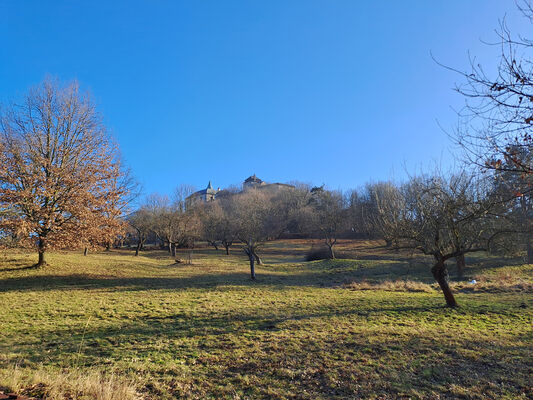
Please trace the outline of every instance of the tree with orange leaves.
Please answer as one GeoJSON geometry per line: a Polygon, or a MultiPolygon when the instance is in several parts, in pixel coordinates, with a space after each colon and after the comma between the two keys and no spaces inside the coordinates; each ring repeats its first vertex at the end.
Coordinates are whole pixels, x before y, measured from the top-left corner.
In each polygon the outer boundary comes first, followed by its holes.
{"type": "Polygon", "coordinates": [[[106,131],[101,118],[88,94],[81,91],[77,82],[62,85],[49,79],[28,91],[21,102],[4,108],[0,116],[0,210],[7,211],[0,214],[0,231],[10,232],[27,245],[36,246],[39,254],[37,266],[46,265],[45,252],[51,248],[78,248],[101,244],[117,235],[124,228],[120,216],[128,201],[132,182],[127,171],[122,167],[117,146],[106,131]]]}

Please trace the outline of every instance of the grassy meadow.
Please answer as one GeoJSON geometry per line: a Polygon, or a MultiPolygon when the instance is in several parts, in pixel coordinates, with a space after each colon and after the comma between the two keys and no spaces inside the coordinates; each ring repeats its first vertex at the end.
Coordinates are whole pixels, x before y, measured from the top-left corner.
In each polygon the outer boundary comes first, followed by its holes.
{"type": "Polygon", "coordinates": [[[460,308],[448,309],[429,271],[430,259],[386,250],[379,242],[357,241],[340,243],[339,253],[344,259],[304,262],[304,255],[311,245],[309,241],[292,240],[269,243],[263,252],[265,265],[257,267],[258,281],[251,281],[246,257],[236,249],[230,256],[210,248],[195,249],[192,265],[175,263],[165,251],[153,250],[134,258],[133,251],[115,250],[84,255],[72,252],[50,253],[48,266],[39,270],[26,268],[36,262],[36,254],[10,250],[0,251],[0,390],[13,391],[38,398],[159,399],[181,398],[274,399],[419,399],[533,399],[533,265],[522,265],[519,260],[479,256],[467,259],[466,280],[452,283],[460,308]],[[477,285],[467,283],[475,277],[477,285]]]}

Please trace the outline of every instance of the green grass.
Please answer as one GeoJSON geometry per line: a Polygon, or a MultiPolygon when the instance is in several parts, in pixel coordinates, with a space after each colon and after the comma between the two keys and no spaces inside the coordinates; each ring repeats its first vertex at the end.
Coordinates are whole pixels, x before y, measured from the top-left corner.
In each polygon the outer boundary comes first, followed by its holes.
{"type": "Polygon", "coordinates": [[[445,309],[442,294],[436,289],[424,259],[408,263],[408,255],[389,254],[364,242],[341,244],[361,258],[354,260],[300,262],[309,245],[302,241],[274,242],[264,250],[266,265],[257,267],[258,281],[251,282],[245,257],[237,252],[229,257],[209,249],[196,250],[193,265],[176,264],[162,251],[151,251],[134,258],[131,251],[117,251],[90,254],[50,253],[49,266],[41,270],[23,269],[34,263],[35,255],[12,251],[0,253],[0,367],[0,386],[13,386],[9,379],[13,366],[24,372],[29,386],[31,371],[45,371],[51,375],[74,371],[84,374],[102,373],[126,378],[143,397],[155,399],[180,398],[262,398],[315,399],[348,398],[388,399],[403,398],[531,398],[533,297],[533,266],[492,258],[485,268],[481,258],[467,269],[468,278],[477,277],[480,289],[473,290],[464,282],[455,284],[460,309],[445,309]],[[395,280],[410,280],[425,287],[424,291],[409,291],[409,285],[394,285],[395,280]],[[360,282],[368,283],[366,290],[356,290],[360,282]]]}

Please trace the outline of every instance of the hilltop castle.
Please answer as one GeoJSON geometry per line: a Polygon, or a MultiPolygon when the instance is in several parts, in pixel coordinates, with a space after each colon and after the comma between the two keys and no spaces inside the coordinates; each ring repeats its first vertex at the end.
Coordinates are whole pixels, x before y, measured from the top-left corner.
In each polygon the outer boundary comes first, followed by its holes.
{"type": "MultiPolygon", "coordinates": [[[[281,183],[268,183],[260,179],[255,174],[245,179],[242,185],[242,189],[241,193],[253,189],[265,190],[271,192],[275,192],[285,188],[293,189],[295,186],[281,183]]],[[[218,195],[226,195],[230,194],[228,191],[219,189],[214,189],[210,180],[208,186],[204,189],[193,193],[186,198],[186,206],[188,207],[199,202],[207,203],[206,202],[214,201],[218,195]]]]}

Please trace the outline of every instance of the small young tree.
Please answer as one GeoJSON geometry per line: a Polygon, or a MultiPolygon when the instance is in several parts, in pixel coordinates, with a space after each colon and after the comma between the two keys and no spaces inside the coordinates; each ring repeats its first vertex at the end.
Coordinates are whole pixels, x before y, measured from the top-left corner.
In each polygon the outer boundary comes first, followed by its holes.
{"type": "Polygon", "coordinates": [[[28,244],[37,245],[39,256],[37,266],[46,265],[46,251],[50,248],[75,248],[113,237],[124,228],[119,218],[127,202],[128,188],[124,179],[126,173],[121,164],[117,147],[105,130],[102,120],[88,94],[82,92],[76,82],[63,86],[51,80],[47,80],[27,93],[23,101],[4,109],[0,118],[0,209],[9,209],[13,211],[10,216],[0,219],[0,228],[12,231],[28,244]]]}
{"type": "Polygon", "coordinates": [[[199,214],[201,222],[202,237],[218,251],[218,242],[224,247],[226,255],[230,255],[230,248],[236,239],[237,231],[237,226],[234,220],[228,213],[228,204],[229,200],[226,198],[221,198],[214,202],[206,203],[200,210],[199,214]]]}
{"type": "Polygon", "coordinates": [[[230,248],[238,238],[238,234],[239,226],[238,221],[234,218],[234,214],[232,214],[232,210],[231,199],[225,198],[217,200],[222,210],[222,219],[219,220],[218,231],[219,240],[225,249],[226,255],[230,255],[230,248]]]}
{"type": "Polygon", "coordinates": [[[147,205],[152,223],[151,230],[160,242],[166,246],[172,257],[175,257],[175,245],[176,241],[175,237],[176,225],[178,224],[175,211],[172,207],[169,198],[165,196],[154,193],[147,198],[147,205]]]}
{"type": "Polygon", "coordinates": [[[134,231],[136,236],[137,243],[136,245],[135,256],[139,256],[139,251],[141,251],[150,233],[153,229],[153,222],[152,215],[149,210],[145,207],[141,207],[127,217],[127,221],[134,231]]]}
{"type": "Polygon", "coordinates": [[[311,207],[311,221],[313,227],[321,236],[330,253],[330,258],[335,259],[334,245],[336,245],[339,235],[345,230],[347,225],[346,210],[344,199],[341,193],[324,190],[323,188],[315,188],[311,190],[311,198],[309,204],[311,207]]]}
{"type": "Polygon", "coordinates": [[[271,204],[267,195],[257,190],[250,190],[244,193],[231,197],[228,207],[229,215],[233,218],[236,223],[237,229],[237,235],[239,239],[243,244],[243,250],[248,257],[250,265],[250,273],[252,281],[256,279],[255,264],[256,260],[260,260],[258,253],[261,246],[268,240],[270,232],[267,228],[270,212],[272,211],[271,204]]]}
{"type": "Polygon", "coordinates": [[[192,263],[192,256],[196,241],[201,238],[201,221],[198,213],[195,208],[190,208],[180,213],[180,217],[179,232],[177,232],[178,242],[178,246],[188,250],[188,264],[192,263]]]}
{"type": "Polygon", "coordinates": [[[199,218],[201,222],[201,238],[216,249],[217,251],[220,238],[220,230],[222,226],[222,222],[224,217],[223,211],[218,202],[209,202],[196,207],[199,218]]]}
{"type": "Polygon", "coordinates": [[[192,248],[196,239],[199,235],[199,223],[195,208],[185,209],[185,196],[178,195],[172,202],[167,196],[163,196],[156,194],[151,194],[147,201],[147,208],[151,214],[152,224],[152,231],[160,241],[166,244],[169,252],[174,259],[176,256],[176,247],[192,248]]]}

